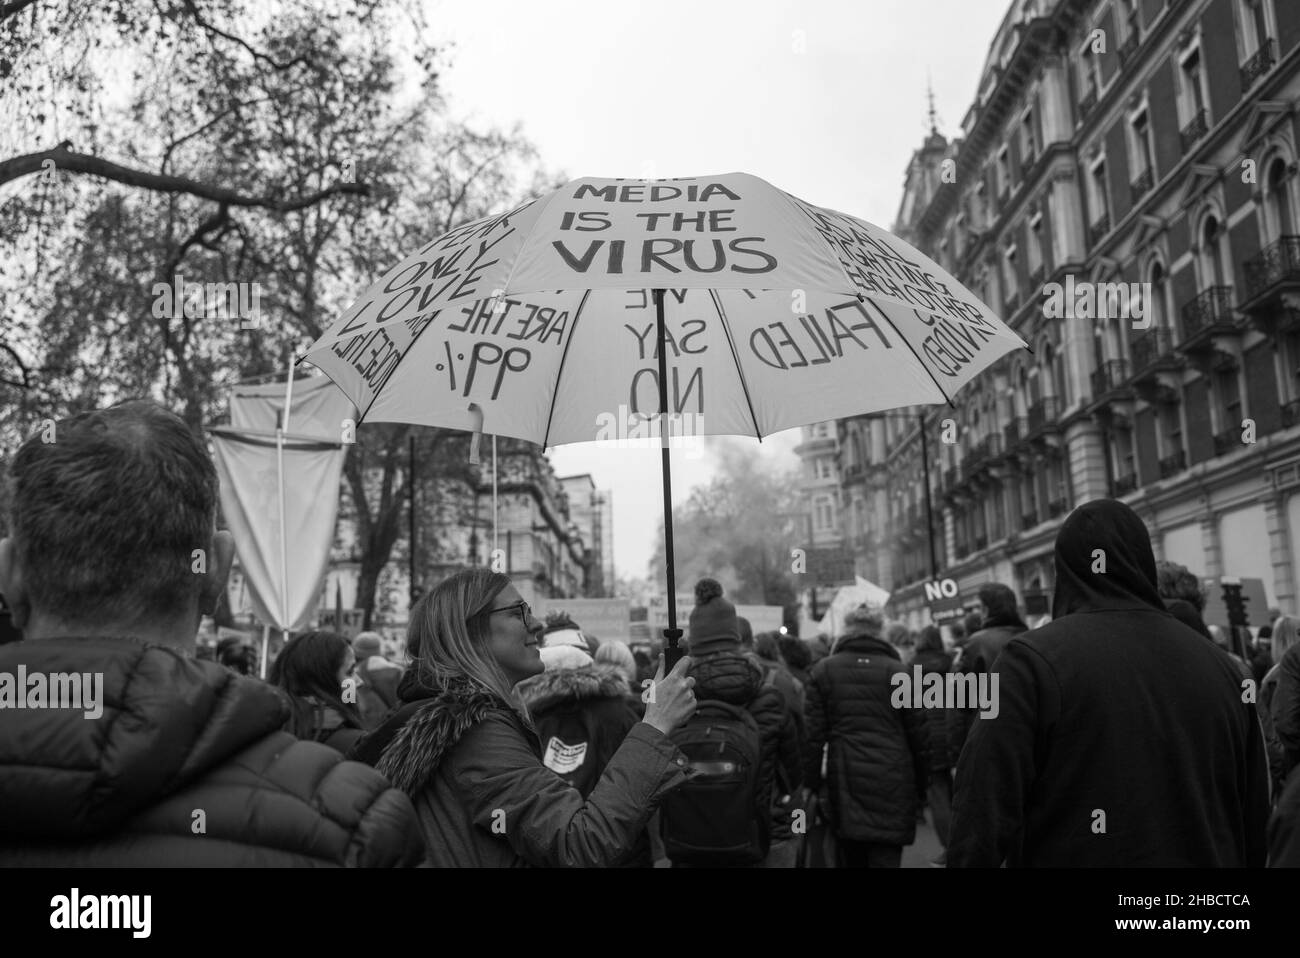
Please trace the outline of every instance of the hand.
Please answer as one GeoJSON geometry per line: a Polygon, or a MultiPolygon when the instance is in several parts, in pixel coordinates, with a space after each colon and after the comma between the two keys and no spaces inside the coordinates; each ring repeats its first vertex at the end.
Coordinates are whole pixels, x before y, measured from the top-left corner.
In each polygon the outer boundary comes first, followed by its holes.
{"type": "Polygon", "coordinates": [[[683,656],[668,675],[664,676],[664,661],[661,655],[643,720],[667,735],[690,718],[697,706],[693,690],[695,679],[686,675],[692,662],[690,656],[683,656]]]}

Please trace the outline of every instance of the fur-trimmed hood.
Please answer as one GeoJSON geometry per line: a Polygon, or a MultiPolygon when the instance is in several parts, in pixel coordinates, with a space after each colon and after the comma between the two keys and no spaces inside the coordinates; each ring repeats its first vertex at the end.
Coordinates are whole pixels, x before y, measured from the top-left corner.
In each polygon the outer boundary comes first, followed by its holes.
{"type": "Polygon", "coordinates": [[[492,712],[511,712],[510,707],[495,695],[461,681],[430,693],[428,697],[408,702],[392,714],[387,721],[360,742],[349,757],[372,765],[389,779],[393,785],[411,795],[418,793],[438,768],[444,758],[467,731],[492,712]]]}
{"type": "Polygon", "coordinates": [[[517,685],[516,689],[531,712],[543,712],[557,705],[592,699],[614,699],[628,696],[629,690],[625,678],[610,666],[593,664],[579,668],[550,670],[527,679],[517,685]]]}

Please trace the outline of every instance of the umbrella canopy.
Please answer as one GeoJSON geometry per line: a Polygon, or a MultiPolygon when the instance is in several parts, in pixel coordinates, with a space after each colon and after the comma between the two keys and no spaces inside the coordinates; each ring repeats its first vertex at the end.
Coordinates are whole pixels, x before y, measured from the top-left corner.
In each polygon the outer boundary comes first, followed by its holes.
{"type": "Polygon", "coordinates": [[[752,175],[734,174],[672,180],[580,179],[509,212],[463,225],[412,253],[371,286],[303,357],[327,373],[358,406],[364,420],[432,425],[525,439],[544,445],[641,437],[660,407],[660,359],[671,429],[691,435],[766,435],[799,425],[908,405],[939,403],[1023,341],[941,267],[895,236],[862,220],[804,202],[752,175]],[[662,358],[653,290],[664,290],[662,358]]]}

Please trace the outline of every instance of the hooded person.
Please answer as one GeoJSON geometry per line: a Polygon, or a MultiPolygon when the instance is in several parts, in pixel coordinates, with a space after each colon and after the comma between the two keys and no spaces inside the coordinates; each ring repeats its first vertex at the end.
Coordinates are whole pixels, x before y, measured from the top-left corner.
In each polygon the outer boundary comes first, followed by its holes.
{"type": "MultiPolygon", "coordinates": [[[[978,590],[980,627],[971,634],[952,664],[951,670],[968,682],[973,675],[975,682],[984,681],[979,677],[990,673],[1000,654],[1010,640],[1029,629],[1018,613],[1015,593],[1007,586],[1000,583],[987,583],[978,590]]],[[[979,711],[977,707],[949,707],[943,714],[947,728],[950,754],[959,756],[979,711]]]]}
{"type": "Polygon", "coordinates": [[[756,807],[768,810],[770,843],[767,859],[768,865],[793,867],[795,856],[791,817],[779,801],[782,796],[793,794],[800,784],[798,732],[792,716],[788,712],[781,691],[764,683],[765,672],[756,656],[742,650],[739,620],[734,607],[724,596],[721,584],[710,578],[700,579],[695,587],[696,604],[689,617],[689,653],[693,661],[690,674],[696,680],[695,691],[699,703],[714,701],[743,709],[751,715],[759,731],[761,759],[757,777],[756,807]]]}
{"type": "Polygon", "coordinates": [[[885,619],[879,606],[862,605],[844,615],[844,632],[830,655],[812,666],[806,691],[804,766],[805,786],[815,790],[823,784],[822,753],[826,746],[826,785],[828,810],[840,867],[899,867],[903,848],[914,841],[918,812],[929,784],[929,743],[925,712],[910,705],[894,708],[895,675],[908,675],[897,649],[884,638],[885,619]]]}
{"type": "Polygon", "coordinates": [[[400,666],[388,661],[382,654],[382,637],[377,632],[361,632],[353,639],[352,646],[356,662],[356,675],[361,681],[357,697],[365,728],[369,730],[375,728],[389,710],[398,703],[397,690],[403,670],[400,666]]]}
{"type": "Polygon", "coordinates": [[[1155,562],[1147,529],[1129,506],[1104,498],[1079,506],[1063,523],[1055,544],[1056,583],[1052,623],[1008,642],[993,673],[999,680],[996,716],[976,722],[957,767],[948,867],[1207,867],[1258,867],[1264,864],[1269,780],[1254,701],[1245,702],[1240,674],[1226,654],[1168,613],[1157,591],[1155,562]]]}

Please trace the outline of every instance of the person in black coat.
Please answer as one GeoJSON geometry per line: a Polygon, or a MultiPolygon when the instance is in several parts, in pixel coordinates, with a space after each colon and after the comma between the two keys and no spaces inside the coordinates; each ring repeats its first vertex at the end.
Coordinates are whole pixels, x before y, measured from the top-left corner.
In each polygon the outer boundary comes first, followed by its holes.
{"type": "Polygon", "coordinates": [[[899,867],[903,847],[914,841],[917,813],[929,783],[929,740],[925,714],[922,709],[893,707],[894,674],[907,674],[896,649],[882,638],[883,617],[878,609],[862,606],[845,615],[845,633],[831,655],[812,666],[806,693],[804,771],[806,787],[815,790],[821,786],[822,746],[827,746],[827,801],[840,867],[899,867]]]}
{"type": "Polygon", "coordinates": [[[1157,592],[1155,562],[1146,526],[1127,504],[1105,498],[1080,506],[1064,521],[1056,540],[1053,622],[1009,642],[998,659],[999,710],[996,718],[976,722],[957,766],[953,818],[947,861],[949,867],[1071,867],[1259,867],[1264,863],[1269,781],[1254,701],[1244,701],[1241,675],[1226,654],[1168,613],[1157,592]]]}
{"type": "MultiPolygon", "coordinates": [[[[990,673],[1000,654],[1011,639],[1027,630],[1027,626],[1019,616],[1015,594],[1008,586],[998,583],[989,583],[979,588],[979,602],[980,628],[971,634],[952,665],[952,670],[962,674],[980,676],[990,673]]],[[[975,708],[958,709],[954,707],[945,714],[949,725],[949,745],[955,759],[960,753],[979,710],[975,708]]]]}
{"type": "MultiPolygon", "coordinates": [[[[951,816],[952,779],[951,772],[955,757],[950,754],[950,744],[942,713],[931,713],[927,718],[930,775],[927,796],[934,821],[935,830],[941,844],[947,845],[951,816]]],[[[912,664],[921,667],[923,677],[930,674],[944,675],[950,670],[952,655],[944,650],[941,632],[937,626],[928,625],[921,630],[912,664]]]]}

